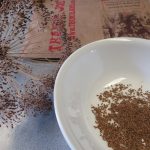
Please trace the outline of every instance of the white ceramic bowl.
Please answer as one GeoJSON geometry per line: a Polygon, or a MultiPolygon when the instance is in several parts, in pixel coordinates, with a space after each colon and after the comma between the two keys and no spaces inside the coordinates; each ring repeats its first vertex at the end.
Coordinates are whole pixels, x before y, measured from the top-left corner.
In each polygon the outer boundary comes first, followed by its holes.
{"type": "Polygon", "coordinates": [[[57,76],[54,91],[54,101],[56,116],[61,130],[64,136],[72,150],[109,150],[106,143],[99,135],[99,131],[93,127],[95,123],[95,118],[91,111],[91,105],[95,105],[98,101],[96,96],[103,88],[119,82],[124,82],[133,84],[136,87],[143,85],[145,89],[150,90],[150,41],[148,40],[133,38],[115,38],[113,39],[108,39],[94,42],[83,47],[79,49],[68,58],[62,66],[57,76]]]}

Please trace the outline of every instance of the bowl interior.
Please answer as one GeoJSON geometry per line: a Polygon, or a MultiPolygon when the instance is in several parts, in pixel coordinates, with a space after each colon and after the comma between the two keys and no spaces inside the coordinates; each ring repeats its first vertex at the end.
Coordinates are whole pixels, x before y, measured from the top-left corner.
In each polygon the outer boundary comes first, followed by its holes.
{"type": "Polygon", "coordinates": [[[104,88],[113,84],[121,82],[126,83],[131,83],[134,87],[139,87],[142,85],[146,90],[150,90],[150,44],[148,40],[137,39],[127,38],[117,38],[115,39],[111,39],[100,41],[98,41],[83,47],[69,57],[60,70],[57,77],[55,87],[54,93],[55,97],[55,108],[57,118],[61,129],[65,137],[69,144],[72,149],[83,150],[90,149],[94,150],[101,149],[108,149],[107,144],[99,135],[99,131],[93,127],[95,125],[95,121],[94,116],[91,111],[91,106],[97,104],[98,100],[96,95],[100,93],[104,88]]]}

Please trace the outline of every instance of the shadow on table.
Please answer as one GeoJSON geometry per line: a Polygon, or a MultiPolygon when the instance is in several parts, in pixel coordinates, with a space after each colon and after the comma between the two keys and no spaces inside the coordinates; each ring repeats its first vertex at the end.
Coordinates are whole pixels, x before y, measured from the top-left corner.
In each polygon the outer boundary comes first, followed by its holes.
{"type": "Polygon", "coordinates": [[[11,146],[11,150],[70,150],[61,133],[57,123],[54,111],[48,116],[41,116],[37,118],[29,118],[22,124],[17,126],[14,131],[13,136],[13,138],[11,146]]]}

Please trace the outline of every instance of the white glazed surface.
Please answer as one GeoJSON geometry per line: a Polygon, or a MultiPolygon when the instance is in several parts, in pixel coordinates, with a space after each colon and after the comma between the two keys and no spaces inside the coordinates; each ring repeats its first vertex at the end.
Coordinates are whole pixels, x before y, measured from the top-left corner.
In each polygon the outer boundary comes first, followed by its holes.
{"type": "Polygon", "coordinates": [[[60,127],[63,134],[68,143],[72,150],[107,150],[111,149],[107,147],[107,143],[99,136],[99,131],[93,128],[95,118],[91,111],[91,105],[95,105],[98,101],[96,95],[107,86],[120,82],[130,83],[134,85],[132,86],[138,87],[142,85],[145,89],[149,90],[150,78],[150,41],[148,40],[133,38],[113,38],[115,39],[110,39],[98,41],[94,42],[83,47],[78,50],[69,57],[62,66],[57,76],[54,91],[54,100],[56,116],[60,127]]]}

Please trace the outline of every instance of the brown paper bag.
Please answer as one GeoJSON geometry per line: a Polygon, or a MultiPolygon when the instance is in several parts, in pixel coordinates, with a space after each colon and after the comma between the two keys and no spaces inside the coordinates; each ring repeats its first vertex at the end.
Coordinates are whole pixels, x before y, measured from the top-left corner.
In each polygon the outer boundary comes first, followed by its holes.
{"type": "Polygon", "coordinates": [[[125,36],[133,37],[150,38],[150,4],[148,0],[87,0],[59,0],[52,2],[46,0],[46,5],[49,10],[53,10],[54,13],[52,14],[50,22],[44,30],[45,31],[39,31],[38,28],[36,30],[35,26],[38,25],[37,14],[34,14],[29,30],[33,31],[29,33],[26,38],[26,43],[27,43],[22,51],[22,57],[41,58],[49,58],[53,59],[57,58],[61,58],[67,50],[71,52],[70,53],[77,49],[80,45],[84,45],[93,41],[105,38],[125,36]]]}

